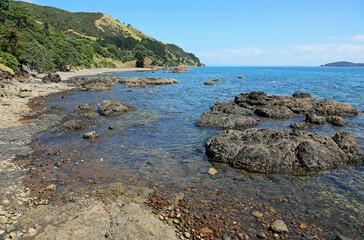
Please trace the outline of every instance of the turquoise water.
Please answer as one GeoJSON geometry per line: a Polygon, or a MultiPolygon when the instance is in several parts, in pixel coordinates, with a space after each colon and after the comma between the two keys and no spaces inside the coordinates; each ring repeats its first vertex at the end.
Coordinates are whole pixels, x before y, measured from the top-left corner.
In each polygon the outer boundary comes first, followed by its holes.
{"type": "MultiPolygon", "coordinates": [[[[270,95],[290,95],[296,92],[307,92],[318,99],[328,98],[336,102],[350,103],[360,111],[364,111],[364,68],[275,67],[207,67],[205,68],[192,68],[188,73],[180,74],[142,72],[126,72],[114,74],[118,77],[152,77],[175,78],[181,83],[164,86],[136,88],[131,93],[122,85],[113,86],[114,91],[98,93],[76,92],[63,99],[59,98],[49,100],[49,106],[63,107],[67,113],[81,102],[90,103],[95,106],[101,101],[110,99],[127,102],[138,109],[116,118],[106,118],[96,115],[97,124],[89,130],[96,130],[100,136],[96,141],[83,141],[82,131],[66,134],[54,135],[47,133],[40,137],[41,143],[50,149],[78,150],[74,158],[77,164],[101,165],[99,172],[91,170],[105,182],[119,181],[122,177],[132,179],[135,184],[145,181],[169,186],[169,191],[180,192],[187,188],[195,188],[208,195],[212,188],[225,193],[226,198],[217,199],[224,205],[229,205],[229,197],[254,201],[258,209],[276,208],[276,217],[295,216],[285,221],[293,221],[292,226],[299,222],[313,224],[324,231],[300,232],[293,236],[304,239],[309,236],[320,234],[327,240],[339,233],[359,239],[362,235],[364,190],[364,172],[362,168],[351,168],[304,177],[287,174],[253,174],[233,169],[226,165],[210,163],[203,155],[195,151],[210,137],[219,133],[219,130],[196,127],[194,124],[200,115],[217,101],[233,100],[237,94],[254,91],[263,91],[270,95]],[[217,78],[222,79],[213,86],[204,86],[203,82],[217,78]],[[213,165],[219,173],[212,177],[205,173],[213,165]],[[116,130],[112,131],[108,130],[109,125],[115,126],[116,130]],[[238,79],[241,74],[247,78],[238,79]]],[[[307,130],[333,136],[338,131],[346,131],[355,135],[362,150],[364,146],[364,116],[362,112],[359,116],[345,118],[349,123],[348,127],[340,128],[326,125],[307,130]]],[[[298,116],[289,120],[262,119],[263,123],[256,127],[266,127],[278,129],[287,129],[291,123],[303,120],[305,116],[298,116]]],[[[241,221],[249,220],[252,227],[259,228],[252,217],[241,214],[241,221]]],[[[75,173],[70,169],[67,174],[71,175],[75,173]]]]}

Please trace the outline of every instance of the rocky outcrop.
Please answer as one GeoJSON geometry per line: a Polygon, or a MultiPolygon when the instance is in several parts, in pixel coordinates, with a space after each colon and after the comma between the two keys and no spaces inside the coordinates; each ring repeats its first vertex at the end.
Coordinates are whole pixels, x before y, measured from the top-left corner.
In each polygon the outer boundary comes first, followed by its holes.
{"type": "Polygon", "coordinates": [[[307,113],[306,116],[306,117],[305,121],[313,124],[322,125],[326,123],[326,119],[324,117],[315,115],[316,114],[311,113],[307,113]]]}
{"type": "Polygon", "coordinates": [[[168,72],[165,73],[188,73],[188,69],[182,68],[175,68],[171,70],[168,72]]]}
{"type": "Polygon", "coordinates": [[[143,87],[157,85],[166,85],[180,83],[175,79],[173,78],[167,79],[156,77],[144,77],[140,78],[121,78],[119,81],[120,84],[125,84],[125,87],[129,88],[134,87],[143,87]]]}
{"type": "Polygon", "coordinates": [[[343,118],[336,116],[330,116],[325,120],[328,122],[336,126],[338,126],[342,127],[347,125],[348,124],[347,121],[346,122],[343,118]]]}
{"type": "Polygon", "coordinates": [[[208,81],[204,82],[204,85],[210,86],[216,84],[212,81],[208,81]]]}
{"type": "Polygon", "coordinates": [[[358,110],[351,106],[351,105],[344,103],[336,103],[328,99],[323,99],[318,102],[316,102],[314,107],[316,111],[317,112],[323,114],[329,115],[344,116],[354,116],[358,115],[358,110]]]}
{"type": "Polygon", "coordinates": [[[72,112],[74,113],[78,113],[79,114],[86,117],[91,117],[95,114],[94,112],[95,108],[90,104],[86,103],[81,103],[79,104],[78,104],[72,112]]]}
{"type": "Polygon", "coordinates": [[[243,132],[232,130],[223,131],[218,135],[207,140],[206,145],[206,155],[211,161],[229,163],[232,167],[244,169],[248,171],[265,173],[292,172],[303,173],[333,169],[345,166],[362,166],[364,163],[363,155],[359,152],[354,136],[348,133],[337,133],[333,138],[319,134],[306,133],[295,130],[287,130],[283,131],[270,129],[248,129],[243,132]]]}
{"type": "Polygon", "coordinates": [[[98,77],[83,77],[79,78],[74,78],[70,81],[77,87],[79,87],[82,91],[93,92],[98,92],[114,90],[110,87],[117,84],[116,77],[108,77],[104,78],[98,77]]]}
{"type": "Polygon", "coordinates": [[[98,106],[99,114],[107,117],[116,116],[124,113],[130,111],[137,109],[133,106],[124,102],[111,100],[106,100],[98,104],[98,106]]]}
{"type": "Polygon", "coordinates": [[[251,115],[254,113],[250,110],[241,108],[232,101],[227,101],[225,102],[216,102],[212,108],[211,106],[211,111],[205,111],[196,122],[196,126],[213,128],[224,129],[242,129],[258,125],[262,122],[261,121],[247,116],[245,115],[251,115]]]}
{"type": "Polygon", "coordinates": [[[53,74],[49,72],[50,73],[48,73],[44,76],[42,80],[43,80],[44,83],[47,83],[52,82],[57,83],[61,82],[61,78],[59,74],[53,74]]]}

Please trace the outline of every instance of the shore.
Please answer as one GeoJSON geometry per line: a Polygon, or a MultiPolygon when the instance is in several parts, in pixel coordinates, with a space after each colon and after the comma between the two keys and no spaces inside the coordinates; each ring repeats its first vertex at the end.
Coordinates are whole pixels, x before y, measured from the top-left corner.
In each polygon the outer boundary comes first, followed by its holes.
{"type": "Polygon", "coordinates": [[[104,238],[115,239],[176,239],[174,228],[163,223],[159,219],[145,203],[149,194],[154,191],[144,187],[133,187],[120,183],[97,187],[91,193],[89,189],[74,189],[73,192],[59,193],[55,184],[44,186],[37,181],[32,181],[32,175],[41,173],[41,169],[29,167],[29,159],[41,157],[34,147],[34,138],[40,133],[59,123],[65,116],[57,114],[57,110],[43,108],[39,109],[50,95],[61,94],[76,88],[64,81],[76,76],[91,75],[114,72],[146,70],[151,69],[122,68],[124,69],[94,69],[63,73],[59,73],[62,79],[61,83],[44,83],[40,76],[36,78],[30,78],[23,82],[12,80],[1,81],[0,114],[0,239],[100,239],[104,238]],[[34,110],[38,110],[35,118],[24,119],[24,116],[31,115],[34,110]],[[58,201],[50,203],[50,196],[54,197],[61,194],[58,201]]]}

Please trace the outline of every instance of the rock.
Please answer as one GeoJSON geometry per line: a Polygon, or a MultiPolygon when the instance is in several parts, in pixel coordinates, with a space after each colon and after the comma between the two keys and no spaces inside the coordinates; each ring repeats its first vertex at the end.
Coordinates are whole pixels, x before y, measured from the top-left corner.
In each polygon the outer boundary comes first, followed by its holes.
{"type": "Polygon", "coordinates": [[[73,119],[67,120],[63,123],[61,124],[60,129],[67,132],[69,131],[84,130],[92,126],[93,121],[89,119],[85,118],[81,118],[79,119],[73,119]]]}
{"type": "Polygon", "coordinates": [[[215,175],[217,172],[218,171],[214,168],[210,168],[209,167],[208,174],[213,175],[215,175]]]}
{"type": "Polygon", "coordinates": [[[214,79],[213,80],[213,81],[218,82],[222,81],[221,80],[220,78],[216,78],[214,79]]]}
{"type": "Polygon", "coordinates": [[[34,236],[37,232],[37,230],[33,228],[29,228],[28,231],[27,231],[30,236],[34,236]]]}
{"type": "Polygon", "coordinates": [[[56,83],[61,82],[61,78],[59,74],[53,74],[49,72],[50,73],[48,73],[44,76],[42,80],[44,80],[42,81],[46,83],[50,82],[54,82],[56,83]]]}
{"type": "Polygon", "coordinates": [[[126,84],[124,85],[128,88],[135,87],[143,87],[157,85],[166,85],[180,83],[175,79],[173,78],[167,79],[156,77],[144,77],[140,78],[122,78],[119,81],[120,84],[126,84]]]}
{"type": "Polygon", "coordinates": [[[263,217],[263,214],[261,212],[257,211],[253,211],[252,214],[254,216],[258,218],[263,217]]]}
{"type": "Polygon", "coordinates": [[[58,162],[54,165],[59,168],[60,167],[62,166],[62,163],[58,162]]]}
{"type": "Polygon", "coordinates": [[[212,234],[213,232],[213,231],[206,227],[202,228],[200,231],[200,233],[207,234],[212,234]]]}
{"type": "Polygon", "coordinates": [[[117,128],[113,126],[109,126],[108,129],[113,130],[115,130],[117,128]]]}
{"type": "Polygon", "coordinates": [[[15,239],[17,236],[18,235],[14,232],[11,232],[9,235],[9,236],[11,239],[15,239]]]}
{"type": "Polygon", "coordinates": [[[188,70],[187,69],[179,68],[175,68],[169,71],[165,71],[164,73],[188,73],[188,70]]]}
{"type": "Polygon", "coordinates": [[[239,79],[243,79],[247,77],[244,76],[238,76],[239,79]]]}
{"type": "Polygon", "coordinates": [[[212,112],[221,112],[230,114],[247,115],[252,115],[255,113],[251,110],[246,108],[241,107],[233,102],[234,101],[226,101],[224,102],[215,102],[213,106],[210,108],[212,112]]]}
{"type": "Polygon", "coordinates": [[[202,147],[200,147],[195,150],[200,153],[205,154],[205,149],[202,147]]]}
{"type": "Polygon", "coordinates": [[[258,125],[262,122],[261,121],[253,118],[236,114],[230,114],[222,112],[209,111],[205,111],[196,122],[196,126],[212,128],[225,129],[242,129],[258,125]]]}
{"type": "Polygon", "coordinates": [[[90,117],[94,115],[95,114],[94,112],[95,108],[90,104],[86,103],[81,103],[79,104],[78,104],[72,112],[77,113],[81,115],[86,117],[90,117]]]}
{"type": "Polygon", "coordinates": [[[96,131],[91,131],[93,132],[88,132],[83,134],[83,137],[87,139],[91,139],[96,138],[98,137],[98,133],[97,135],[96,131]]]}
{"type": "Polygon", "coordinates": [[[278,233],[288,233],[289,231],[285,223],[283,223],[285,222],[281,220],[277,220],[273,222],[270,227],[272,230],[278,233]]]}
{"type": "Polygon", "coordinates": [[[319,134],[306,133],[295,130],[287,130],[283,131],[270,129],[248,129],[243,132],[232,130],[223,131],[218,135],[211,138],[206,141],[206,154],[209,160],[217,162],[222,162],[227,163],[233,167],[244,169],[248,171],[266,173],[289,172],[305,173],[307,172],[328,170],[346,166],[361,166],[364,164],[363,157],[359,152],[354,136],[348,133],[339,133],[333,138],[319,134]]]}
{"type": "Polygon", "coordinates": [[[208,81],[204,82],[204,85],[210,86],[216,84],[212,81],[208,81]]]}
{"type": "Polygon", "coordinates": [[[328,115],[345,116],[357,116],[358,114],[358,110],[351,106],[351,105],[343,103],[336,103],[328,99],[323,99],[321,100],[315,104],[315,110],[319,113],[328,115]]]}
{"type": "Polygon", "coordinates": [[[294,129],[298,129],[300,130],[308,128],[307,124],[305,122],[301,122],[299,123],[295,123],[290,125],[291,128],[294,129]]]}
{"type": "Polygon", "coordinates": [[[106,100],[98,104],[98,107],[100,115],[102,115],[108,117],[119,115],[129,111],[135,110],[136,109],[135,107],[124,102],[120,102],[112,100],[106,100]]]}
{"type": "Polygon", "coordinates": [[[316,114],[311,113],[307,113],[306,116],[306,117],[305,121],[311,123],[319,125],[322,125],[326,123],[326,119],[324,117],[315,115],[316,114]]]}
{"type": "Polygon", "coordinates": [[[258,232],[257,235],[258,238],[266,238],[267,237],[265,233],[263,232],[258,232]]]}
{"type": "Polygon", "coordinates": [[[21,98],[23,98],[32,97],[32,93],[30,92],[22,92],[17,95],[21,98]]]}
{"type": "Polygon", "coordinates": [[[335,237],[335,240],[352,240],[352,239],[339,234],[335,237]]]}
{"type": "Polygon", "coordinates": [[[189,232],[184,232],[184,237],[188,239],[192,236],[191,235],[189,232]]]}
{"type": "Polygon", "coordinates": [[[281,118],[279,119],[289,118],[295,115],[288,107],[284,106],[273,106],[271,107],[260,108],[255,109],[254,113],[259,116],[261,117],[272,118],[281,118]]]}
{"type": "Polygon", "coordinates": [[[330,116],[325,120],[328,122],[336,126],[341,126],[339,127],[347,126],[348,123],[342,118],[338,116],[330,116]]]}
{"type": "Polygon", "coordinates": [[[55,184],[51,184],[44,188],[45,191],[54,191],[58,188],[57,187],[55,184]]]}
{"type": "Polygon", "coordinates": [[[115,79],[114,77],[81,77],[79,78],[73,78],[71,81],[75,86],[80,88],[82,91],[95,92],[109,91],[114,90],[110,87],[118,83],[115,79]]]}

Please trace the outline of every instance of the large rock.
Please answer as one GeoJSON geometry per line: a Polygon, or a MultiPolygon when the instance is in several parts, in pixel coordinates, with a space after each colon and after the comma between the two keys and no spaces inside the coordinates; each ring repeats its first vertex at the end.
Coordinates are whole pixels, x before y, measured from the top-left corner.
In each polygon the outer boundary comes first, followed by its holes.
{"type": "Polygon", "coordinates": [[[137,109],[133,106],[124,102],[111,100],[106,100],[98,104],[99,114],[107,117],[119,115],[129,111],[131,111],[137,109]]]}
{"type": "Polygon", "coordinates": [[[61,82],[61,78],[59,74],[53,74],[49,72],[50,73],[48,73],[44,76],[42,80],[43,80],[43,82],[47,83],[51,82],[55,82],[56,83],[61,82]]]}
{"type": "Polygon", "coordinates": [[[336,103],[328,99],[323,99],[321,100],[315,104],[315,110],[319,113],[328,115],[345,116],[354,116],[358,115],[358,110],[351,106],[351,105],[344,103],[336,103]]]}
{"type": "Polygon", "coordinates": [[[83,116],[90,117],[94,115],[94,110],[95,110],[93,106],[91,104],[85,103],[82,103],[78,104],[72,112],[77,113],[83,116]]]}
{"type": "Polygon", "coordinates": [[[253,172],[269,173],[284,172],[293,172],[302,173],[332,169],[336,169],[343,166],[363,166],[363,156],[359,151],[355,141],[355,137],[347,133],[339,133],[333,138],[319,134],[300,132],[296,130],[287,130],[283,131],[270,129],[248,129],[243,132],[235,130],[222,131],[219,135],[213,137],[207,140],[206,145],[206,155],[212,161],[228,163],[235,168],[241,168],[253,172]]]}
{"type": "Polygon", "coordinates": [[[176,79],[173,78],[167,79],[156,77],[143,77],[139,78],[121,78],[119,81],[120,84],[125,84],[125,86],[129,88],[132,87],[144,87],[152,85],[165,85],[179,83],[176,79]]]}
{"type": "Polygon", "coordinates": [[[347,125],[348,124],[347,121],[346,121],[342,118],[338,116],[330,116],[325,120],[328,122],[336,126],[338,126],[342,127],[347,125]]]}
{"type": "Polygon", "coordinates": [[[115,85],[119,82],[117,82],[115,77],[103,77],[105,78],[97,77],[81,77],[79,78],[75,78],[70,81],[82,90],[82,91],[95,92],[109,91],[112,90],[111,86],[115,85]]]}
{"type": "Polygon", "coordinates": [[[305,121],[311,123],[319,125],[322,125],[326,123],[326,119],[324,117],[315,115],[316,114],[311,113],[307,113],[306,116],[306,117],[305,121]]]}
{"type": "Polygon", "coordinates": [[[250,117],[236,114],[230,114],[222,112],[212,111],[205,111],[196,122],[196,126],[206,127],[210,128],[227,129],[243,129],[249,127],[255,126],[260,124],[261,122],[260,120],[254,119],[250,117]]]}

